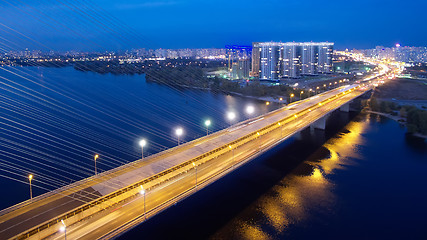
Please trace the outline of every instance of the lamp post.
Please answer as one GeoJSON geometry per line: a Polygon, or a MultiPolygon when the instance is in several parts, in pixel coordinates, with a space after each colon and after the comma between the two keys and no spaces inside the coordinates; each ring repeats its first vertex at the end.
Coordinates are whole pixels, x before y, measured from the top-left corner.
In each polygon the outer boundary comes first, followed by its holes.
{"type": "Polygon", "coordinates": [[[294,96],[293,92],[291,95],[290,93],[290,104],[292,101],[292,99],[294,96]]]}
{"type": "Polygon", "coordinates": [[[319,86],[317,86],[316,89],[316,94],[318,94],[319,86]]]}
{"type": "Polygon", "coordinates": [[[180,145],[180,137],[183,133],[183,129],[180,127],[178,127],[175,131],[176,134],[178,139],[178,145],[180,145]]]}
{"type": "Polygon", "coordinates": [[[195,189],[197,192],[197,167],[195,163],[193,162],[192,164],[195,169],[195,181],[196,179],[195,185],[195,189]]]}
{"type": "Polygon", "coordinates": [[[302,90],[300,93],[300,101],[303,93],[303,92],[302,90]]]}
{"type": "Polygon", "coordinates": [[[99,155],[97,154],[95,154],[94,159],[95,174],[96,175],[97,175],[97,171],[96,162],[99,157],[99,155]]]}
{"type": "Polygon", "coordinates": [[[63,220],[61,220],[62,225],[64,225],[59,229],[64,232],[64,239],[66,240],[66,226],[63,220]]]}
{"type": "Polygon", "coordinates": [[[326,84],[323,85],[325,92],[326,90],[326,84]]]}
{"type": "Polygon", "coordinates": [[[141,184],[140,188],[141,187],[140,193],[143,194],[144,200],[144,217],[145,221],[147,219],[146,212],[146,191],[141,184]]]}
{"type": "Polygon", "coordinates": [[[211,124],[211,121],[210,120],[206,120],[205,123],[206,128],[206,132],[207,134],[206,135],[208,136],[208,129],[211,124]]]}
{"type": "Polygon", "coordinates": [[[142,160],[144,159],[144,152],[143,152],[145,145],[146,147],[147,141],[145,139],[141,139],[139,142],[140,148],[141,146],[142,160]]]}
{"type": "Polygon", "coordinates": [[[33,178],[33,175],[31,174],[28,176],[30,188],[30,198],[32,201],[32,187],[31,183],[33,178]]]}

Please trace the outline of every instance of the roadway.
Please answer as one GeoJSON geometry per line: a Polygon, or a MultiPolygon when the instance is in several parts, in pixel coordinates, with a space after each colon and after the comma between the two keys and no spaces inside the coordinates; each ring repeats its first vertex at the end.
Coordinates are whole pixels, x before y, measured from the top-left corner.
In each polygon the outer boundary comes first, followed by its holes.
{"type": "MultiPolygon", "coordinates": [[[[144,194],[137,194],[123,205],[106,210],[87,221],[72,225],[67,228],[67,237],[74,239],[89,239],[108,238],[128,229],[134,225],[144,221],[146,217],[150,217],[154,215],[183,198],[232,170],[235,166],[243,163],[252,157],[256,156],[269,148],[286,139],[302,129],[309,126],[325,114],[338,108],[344,103],[363,93],[359,91],[351,95],[346,95],[339,99],[332,101],[331,104],[325,104],[301,117],[293,119],[283,126],[261,136],[227,153],[201,164],[197,168],[197,179],[198,185],[196,189],[196,169],[192,168],[185,174],[166,182],[162,186],[146,192],[144,200],[144,194]]],[[[64,234],[59,232],[51,238],[54,239],[62,239],[64,234]]],[[[288,110],[290,114],[294,114],[298,109],[293,110],[288,110]]],[[[278,118],[282,114],[277,114],[278,118]]]]}

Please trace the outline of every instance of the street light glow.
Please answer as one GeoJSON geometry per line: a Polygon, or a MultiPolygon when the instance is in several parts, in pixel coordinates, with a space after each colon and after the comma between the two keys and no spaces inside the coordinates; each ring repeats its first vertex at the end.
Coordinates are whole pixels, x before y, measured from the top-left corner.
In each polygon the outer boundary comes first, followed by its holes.
{"type": "Polygon", "coordinates": [[[141,147],[145,147],[147,143],[145,139],[141,139],[139,142],[139,144],[141,147]]]}
{"type": "Polygon", "coordinates": [[[140,194],[145,194],[145,190],[141,184],[140,189],[141,187],[140,194]]]}
{"type": "Polygon", "coordinates": [[[251,114],[253,114],[255,110],[254,106],[250,105],[246,107],[246,113],[251,114]]]}
{"type": "Polygon", "coordinates": [[[236,118],[236,114],[233,112],[228,112],[227,114],[227,118],[231,121],[235,119],[236,118]]]}
{"type": "Polygon", "coordinates": [[[181,136],[183,133],[183,129],[180,127],[176,129],[175,132],[177,136],[181,136]]]}
{"type": "Polygon", "coordinates": [[[30,181],[33,179],[33,175],[31,173],[28,177],[30,181]]]}
{"type": "Polygon", "coordinates": [[[206,120],[205,123],[205,124],[207,127],[211,125],[211,121],[210,120],[206,120]]]}

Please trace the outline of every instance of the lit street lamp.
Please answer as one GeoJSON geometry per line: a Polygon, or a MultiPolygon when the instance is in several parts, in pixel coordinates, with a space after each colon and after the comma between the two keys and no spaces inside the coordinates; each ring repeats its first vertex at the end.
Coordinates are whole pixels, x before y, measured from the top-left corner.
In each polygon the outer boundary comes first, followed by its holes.
{"type": "Polygon", "coordinates": [[[32,199],[32,187],[31,183],[33,178],[33,175],[31,174],[27,177],[29,178],[30,192],[30,199],[32,199]]]}
{"type": "Polygon", "coordinates": [[[144,153],[143,150],[147,143],[148,142],[144,139],[141,139],[139,142],[140,148],[141,146],[142,156],[142,161],[144,157],[144,153]]]}
{"type": "Polygon", "coordinates": [[[94,159],[94,163],[95,167],[94,165],[95,169],[95,175],[97,175],[97,171],[96,162],[99,157],[99,155],[97,154],[95,154],[94,159]]]}
{"type": "Polygon", "coordinates": [[[206,120],[205,123],[207,135],[208,135],[208,129],[211,124],[211,121],[210,120],[206,120]]]}
{"type": "Polygon", "coordinates": [[[290,104],[292,101],[292,99],[294,96],[293,92],[291,95],[290,93],[290,104]]]}
{"type": "Polygon", "coordinates": [[[146,191],[141,184],[140,188],[141,187],[140,193],[143,194],[144,198],[144,217],[145,221],[147,219],[146,214],[146,191]]]}
{"type": "Polygon", "coordinates": [[[63,220],[61,220],[61,222],[63,226],[60,227],[60,231],[64,232],[64,239],[66,240],[66,226],[63,220]]]}
{"type": "Polygon", "coordinates": [[[250,105],[246,107],[246,113],[250,115],[252,115],[255,111],[255,110],[254,106],[250,105]]]}
{"type": "Polygon", "coordinates": [[[180,145],[180,137],[183,133],[183,129],[180,127],[178,127],[175,131],[176,134],[178,138],[178,145],[180,145]]]}
{"type": "Polygon", "coordinates": [[[231,125],[233,121],[236,117],[236,114],[235,113],[230,111],[230,112],[227,113],[227,118],[230,122],[230,126],[231,125]]]}
{"type": "Polygon", "coordinates": [[[303,91],[301,91],[300,94],[300,99],[301,101],[301,97],[303,93],[303,91]]]}

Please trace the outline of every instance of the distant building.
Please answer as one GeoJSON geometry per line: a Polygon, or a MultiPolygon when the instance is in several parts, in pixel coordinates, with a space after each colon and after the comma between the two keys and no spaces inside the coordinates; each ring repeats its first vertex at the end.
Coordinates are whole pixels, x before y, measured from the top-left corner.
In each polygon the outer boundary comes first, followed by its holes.
{"type": "Polygon", "coordinates": [[[258,77],[262,80],[278,80],[282,78],[297,78],[303,75],[312,75],[329,73],[333,72],[333,64],[332,60],[333,50],[333,43],[323,42],[316,42],[318,43],[308,42],[301,43],[295,42],[284,43],[278,42],[268,42],[260,43],[253,43],[252,60],[252,76],[258,77]]]}
{"type": "Polygon", "coordinates": [[[332,58],[333,54],[333,43],[318,43],[319,52],[318,57],[317,72],[320,73],[332,73],[333,71],[333,62],[332,58]]]}
{"type": "Polygon", "coordinates": [[[259,77],[260,61],[260,47],[258,42],[254,42],[252,45],[252,58],[251,71],[251,75],[254,77],[259,77]]]}
{"type": "Polygon", "coordinates": [[[283,49],[283,43],[271,42],[264,43],[259,43],[259,52],[260,56],[259,65],[259,79],[264,80],[279,80],[282,75],[283,49]]]}
{"type": "Polygon", "coordinates": [[[228,68],[229,74],[231,79],[248,79],[250,76],[250,67],[252,51],[252,47],[249,46],[226,45],[226,58],[228,62],[228,68]]]}
{"type": "Polygon", "coordinates": [[[283,77],[290,78],[295,78],[300,76],[302,71],[301,70],[301,62],[302,54],[303,50],[302,43],[285,43],[284,45],[284,49],[283,70],[283,77]]]}

